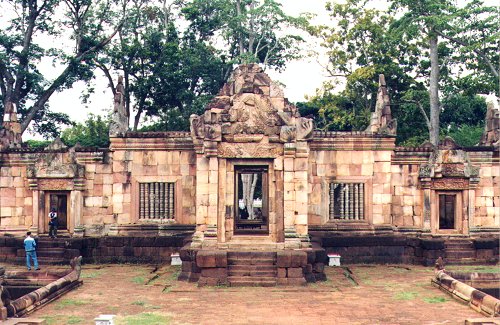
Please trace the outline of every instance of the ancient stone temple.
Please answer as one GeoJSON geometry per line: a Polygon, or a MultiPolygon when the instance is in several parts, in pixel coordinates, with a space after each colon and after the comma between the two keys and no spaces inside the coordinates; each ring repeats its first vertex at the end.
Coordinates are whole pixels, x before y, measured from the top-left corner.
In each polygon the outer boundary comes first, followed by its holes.
{"type": "MultiPolygon", "coordinates": [[[[113,123],[110,128],[111,143],[109,148],[68,148],[58,141],[43,150],[32,150],[3,143],[0,153],[0,232],[19,236],[29,229],[43,238],[48,232],[48,212],[55,207],[60,219],[60,234],[67,239],[61,248],[61,254],[83,255],[84,259],[104,261],[170,261],[170,253],[179,253],[183,262],[181,278],[205,284],[260,285],[297,284],[324,279],[323,270],[327,254],[340,254],[344,262],[431,263],[440,255],[450,262],[466,261],[498,262],[498,237],[500,229],[500,167],[498,103],[489,103],[484,136],[479,146],[465,148],[457,146],[452,139],[446,139],[436,148],[429,145],[413,148],[396,147],[397,122],[393,119],[385,79],[381,76],[376,108],[367,130],[358,132],[327,132],[315,130],[312,120],[300,116],[298,109],[284,98],[283,90],[256,65],[243,65],[234,70],[229,80],[202,114],[190,117],[191,132],[128,132],[128,115],[123,106],[123,87],[119,81],[114,101],[113,123]]],[[[13,258],[15,251],[5,248],[4,258],[13,258]]],[[[6,240],[0,247],[14,246],[6,240]]]]}

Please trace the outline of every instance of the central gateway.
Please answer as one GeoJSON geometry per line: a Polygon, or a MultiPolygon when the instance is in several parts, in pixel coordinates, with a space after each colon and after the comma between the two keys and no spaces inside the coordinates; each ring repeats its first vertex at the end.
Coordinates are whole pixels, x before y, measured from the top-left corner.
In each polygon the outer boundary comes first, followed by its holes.
{"type": "Polygon", "coordinates": [[[192,115],[190,119],[191,131],[196,157],[196,229],[191,242],[182,249],[183,271],[180,278],[196,281],[201,285],[209,284],[252,285],[300,284],[324,278],[323,268],[326,257],[324,250],[311,244],[308,232],[308,194],[309,144],[313,131],[313,121],[300,116],[296,107],[284,98],[282,89],[267,76],[257,64],[239,66],[201,116],[192,115]]]}
{"type": "Polygon", "coordinates": [[[250,166],[244,165],[242,166],[236,166],[235,195],[237,209],[235,209],[235,226],[234,231],[235,235],[242,234],[256,234],[269,235],[269,227],[268,178],[268,166],[250,166]]]}

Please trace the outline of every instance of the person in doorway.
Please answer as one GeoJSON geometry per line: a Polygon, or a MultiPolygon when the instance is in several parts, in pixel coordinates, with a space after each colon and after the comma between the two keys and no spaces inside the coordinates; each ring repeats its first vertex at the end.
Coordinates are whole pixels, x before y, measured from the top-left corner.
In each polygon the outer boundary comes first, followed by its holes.
{"type": "Polygon", "coordinates": [[[240,219],[245,220],[247,220],[249,218],[249,214],[247,209],[245,206],[242,210],[240,207],[239,211],[240,215],[240,219]]]}
{"type": "Polygon", "coordinates": [[[52,238],[57,238],[58,219],[56,210],[54,209],[56,208],[52,208],[50,213],[49,214],[49,236],[52,238]]]}
{"type": "Polygon", "coordinates": [[[31,260],[33,260],[33,262],[35,270],[40,270],[38,263],[36,251],[36,243],[35,239],[31,237],[31,232],[27,232],[26,237],[24,241],[24,246],[26,254],[26,264],[28,271],[31,271],[31,260]]]}

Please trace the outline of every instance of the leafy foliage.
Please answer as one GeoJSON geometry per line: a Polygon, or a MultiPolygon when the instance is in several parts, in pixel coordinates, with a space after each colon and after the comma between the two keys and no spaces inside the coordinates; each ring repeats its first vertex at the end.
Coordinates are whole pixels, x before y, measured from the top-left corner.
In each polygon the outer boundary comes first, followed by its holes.
{"type": "Polygon", "coordinates": [[[304,15],[297,17],[287,15],[278,1],[272,0],[259,1],[255,0],[190,0],[182,9],[183,16],[190,22],[190,31],[200,40],[207,41],[213,43],[222,42],[227,44],[223,52],[230,62],[238,64],[245,63],[262,63],[263,65],[280,69],[284,68],[286,62],[300,56],[299,46],[305,41],[299,31],[309,29],[308,16],[304,15]]]}
{"type": "Polygon", "coordinates": [[[485,108],[484,100],[474,96],[479,92],[494,90],[493,84],[498,83],[498,74],[489,63],[498,61],[498,51],[493,51],[498,41],[498,18],[493,8],[484,6],[481,1],[476,0],[459,7],[446,0],[421,1],[391,0],[391,10],[387,12],[371,8],[369,2],[361,0],[349,0],[344,3],[328,3],[326,7],[335,23],[313,29],[313,34],[321,38],[329,56],[327,69],[334,79],[306,103],[298,104],[302,112],[314,115],[319,128],[342,130],[360,130],[364,128],[375,105],[378,74],[385,74],[391,101],[392,114],[398,121],[398,144],[416,146],[429,139],[429,133],[441,130],[441,136],[448,135],[459,137],[464,145],[467,137],[476,141],[477,137],[475,125],[483,124],[485,108]],[[430,79],[431,63],[429,56],[429,40],[439,38],[440,42],[435,42],[439,74],[434,69],[434,76],[430,79]],[[436,101],[437,91],[428,92],[429,88],[441,90],[442,97],[436,101]],[[342,91],[337,90],[341,84],[345,85],[342,91]]]}
{"type": "Polygon", "coordinates": [[[48,147],[47,146],[52,142],[50,141],[44,140],[46,141],[34,140],[28,140],[24,143],[30,148],[36,149],[48,147]]]}
{"type": "Polygon", "coordinates": [[[43,134],[47,137],[53,137],[59,132],[58,125],[69,123],[67,115],[52,113],[48,110],[48,101],[54,93],[70,87],[78,80],[89,80],[93,75],[93,58],[109,41],[119,27],[120,23],[114,24],[110,18],[122,14],[116,7],[120,0],[97,0],[91,1],[69,0],[65,1],[47,0],[42,1],[32,0],[7,0],[9,6],[5,6],[6,28],[0,30],[0,110],[2,118],[4,109],[8,104],[15,104],[21,117],[22,133],[26,130],[32,121],[36,121],[34,130],[43,134]],[[49,60],[63,68],[53,80],[46,79],[40,70],[42,65],[49,60]],[[73,44],[66,42],[61,43],[60,39],[69,39],[73,44]]]}
{"type": "Polygon", "coordinates": [[[109,146],[109,119],[104,119],[100,116],[90,114],[85,122],[86,123],[78,123],[62,132],[61,139],[66,146],[75,146],[77,143],[85,147],[100,147],[100,148],[109,146]]]}

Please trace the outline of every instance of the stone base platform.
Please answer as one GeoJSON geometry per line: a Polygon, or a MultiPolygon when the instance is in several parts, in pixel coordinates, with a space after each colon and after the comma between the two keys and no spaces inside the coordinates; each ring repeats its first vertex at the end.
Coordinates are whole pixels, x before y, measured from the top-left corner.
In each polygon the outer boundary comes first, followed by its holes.
{"type": "Polygon", "coordinates": [[[306,248],[308,249],[260,250],[242,249],[238,250],[212,249],[205,249],[193,248],[188,244],[179,251],[182,262],[182,271],[178,279],[191,282],[197,282],[199,286],[215,286],[219,285],[234,286],[268,286],[287,285],[294,286],[326,280],[324,269],[327,259],[326,251],[320,247],[306,248]]]}

